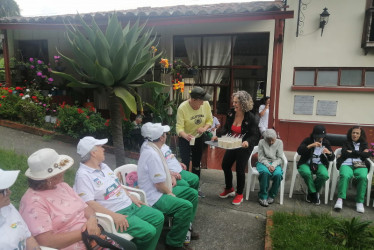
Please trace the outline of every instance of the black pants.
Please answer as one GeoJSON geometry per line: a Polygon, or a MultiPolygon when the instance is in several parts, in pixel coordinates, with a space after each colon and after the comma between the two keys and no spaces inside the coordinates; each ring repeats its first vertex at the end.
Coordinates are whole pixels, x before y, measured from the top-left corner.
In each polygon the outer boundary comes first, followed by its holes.
{"type": "Polygon", "coordinates": [[[202,155],[203,147],[203,138],[202,136],[200,137],[195,139],[195,144],[194,146],[190,146],[189,141],[181,137],[178,138],[179,144],[179,148],[182,161],[187,167],[188,168],[189,167],[189,163],[192,157],[192,172],[200,177],[201,168],[200,164],[202,155]]]}
{"type": "Polygon", "coordinates": [[[222,163],[222,168],[224,172],[225,179],[226,189],[229,189],[233,187],[232,180],[233,180],[232,167],[234,162],[236,161],[237,188],[237,194],[243,194],[243,191],[245,183],[245,168],[247,164],[248,160],[253,149],[253,147],[248,147],[250,148],[241,148],[233,150],[226,150],[226,152],[223,158],[222,163]]]}

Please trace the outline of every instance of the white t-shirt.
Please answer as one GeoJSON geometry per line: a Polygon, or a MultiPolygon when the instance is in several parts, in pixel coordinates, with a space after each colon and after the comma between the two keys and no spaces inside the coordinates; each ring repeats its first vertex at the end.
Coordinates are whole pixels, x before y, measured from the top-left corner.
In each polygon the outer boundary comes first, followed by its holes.
{"type": "MultiPolygon", "coordinates": [[[[265,114],[261,117],[260,118],[259,123],[258,127],[259,126],[261,133],[265,131],[267,128],[268,130],[268,120],[269,114],[269,110],[268,108],[265,112],[265,114]]],[[[264,110],[266,106],[265,105],[261,105],[259,108],[259,113],[260,113],[264,110]]]]}
{"type": "Polygon", "coordinates": [[[183,170],[181,165],[180,163],[170,149],[170,147],[165,144],[161,147],[161,150],[165,157],[165,159],[167,163],[169,170],[174,172],[179,173],[183,170]]]}
{"type": "Polygon", "coordinates": [[[0,235],[1,233],[0,242],[0,250],[7,250],[12,249],[22,250],[26,249],[26,239],[31,237],[31,233],[28,228],[27,225],[19,213],[11,203],[10,205],[0,208],[0,235]]]}
{"type": "MultiPolygon", "coordinates": [[[[344,165],[353,166],[354,163],[352,163],[356,161],[360,161],[362,160],[358,157],[359,158],[348,158],[341,164],[344,165]]],[[[359,151],[360,144],[359,142],[357,143],[353,142],[353,146],[354,145],[356,151],[359,151]]]]}
{"type": "Polygon", "coordinates": [[[149,205],[153,206],[160,198],[164,194],[157,190],[154,184],[160,183],[162,182],[166,182],[166,175],[162,161],[159,154],[150,146],[149,146],[147,141],[145,141],[142,146],[140,152],[140,157],[138,163],[138,181],[139,187],[145,191],[149,205]]]}
{"type": "Polygon", "coordinates": [[[317,164],[322,164],[320,159],[320,155],[322,154],[324,146],[320,147],[315,147],[314,150],[312,158],[312,163],[317,164]]]}
{"type": "Polygon", "coordinates": [[[80,166],[76,174],[75,183],[73,187],[76,193],[86,202],[91,201],[95,201],[99,203],[106,208],[114,212],[121,210],[129,206],[133,203],[122,187],[117,177],[111,169],[104,163],[100,163],[101,170],[94,169],[89,167],[82,163],[80,163],[80,166]]]}

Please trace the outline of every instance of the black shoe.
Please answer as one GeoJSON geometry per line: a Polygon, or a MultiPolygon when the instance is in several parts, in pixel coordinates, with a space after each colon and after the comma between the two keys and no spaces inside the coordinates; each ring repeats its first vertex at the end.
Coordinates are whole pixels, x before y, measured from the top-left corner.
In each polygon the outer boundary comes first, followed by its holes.
{"type": "Polygon", "coordinates": [[[308,194],[307,193],[306,200],[308,203],[312,203],[313,199],[312,194],[308,194]]]}
{"type": "Polygon", "coordinates": [[[306,196],[306,200],[308,203],[312,203],[316,205],[320,205],[319,193],[315,192],[316,193],[311,193],[306,196]]]}

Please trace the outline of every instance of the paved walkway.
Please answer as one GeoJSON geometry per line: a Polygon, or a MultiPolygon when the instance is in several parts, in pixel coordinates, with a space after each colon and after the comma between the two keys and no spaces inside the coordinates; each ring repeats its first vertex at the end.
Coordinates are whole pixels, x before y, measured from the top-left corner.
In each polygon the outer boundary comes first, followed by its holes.
{"type": "MultiPolygon", "coordinates": [[[[365,214],[359,214],[355,212],[354,189],[349,193],[347,201],[344,205],[344,209],[339,214],[333,211],[334,202],[330,201],[327,205],[323,204],[316,206],[309,204],[304,201],[305,196],[301,188],[300,177],[295,186],[296,190],[292,199],[288,198],[290,182],[292,173],[292,162],[290,162],[288,168],[286,179],[286,184],[284,198],[284,205],[279,205],[279,197],[275,203],[267,208],[261,207],[257,201],[258,183],[256,183],[256,188],[254,193],[250,193],[249,201],[244,201],[242,205],[238,206],[231,205],[231,199],[222,199],[218,197],[224,186],[224,179],[223,172],[219,170],[202,170],[201,185],[203,191],[206,195],[206,198],[200,198],[194,229],[200,233],[201,238],[197,241],[193,241],[192,245],[196,250],[225,249],[233,249],[237,250],[246,249],[264,249],[264,243],[266,212],[268,210],[293,212],[297,213],[308,214],[311,212],[323,213],[350,218],[356,216],[361,217],[362,219],[374,221],[374,210],[371,206],[366,208],[365,214]]],[[[73,157],[76,162],[75,165],[77,168],[79,160],[76,151],[76,146],[51,139],[46,139],[40,136],[33,135],[0,126],[0,148],[9,149],[13,150],[17,153],[28,155],[37,150],[44,147],[49,147],[54,149],[61,154],[67,154],[73,157]]],[[[110,166],[114,166],[114,156],[110,154],[106,154],[106,162],[110,166]]],[[[289,159],[293,156],[292,152],[288,153],[289,159]]],[[[163,249],[161,244],[158,249],[163,249]]]]}

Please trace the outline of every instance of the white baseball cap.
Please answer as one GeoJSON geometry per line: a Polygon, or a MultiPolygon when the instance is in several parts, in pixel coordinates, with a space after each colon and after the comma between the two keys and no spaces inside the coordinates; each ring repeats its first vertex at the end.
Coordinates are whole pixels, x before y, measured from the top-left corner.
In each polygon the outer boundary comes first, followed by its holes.
{"type": "Polygon", "coordinates": [[[29,168],[24,174],[29,178],[35,180],[43,180],[48,179],[61,173],[67,170],[73,165],[74,161],[70,156],[66,155],[60,155],[54,150],[50,148],[44,148],[37,151],[30,155],[27,161],[29,168]]]}
{"type": "Polygon", "coordinates": [[[20,171],[20,170],[12,170],[7,171],[0,169],[0,190],[10,188],[15,182],[17,178],[20,171]]]}
{"type": "Polygon", "coordinates": [[[149,122],[145,124],[144,124],[141,129],[141,133],[143,137],[151,141],[154,141],[158,139],[162,136],[164,132],[168,132],[170,131],[170,127],[167,125],[162,126],[161,123],[153,123],[149,122]]]}
{"type": "Polygon", "coordinates": [[[77,153],[82,157],[88,154],[95,146],[102,145],[106,144],[108,141],[108,139],[95,139],[95,138],[91,136],[87,136],[81,139],[80,140],[77,146],[77,153]]]}

